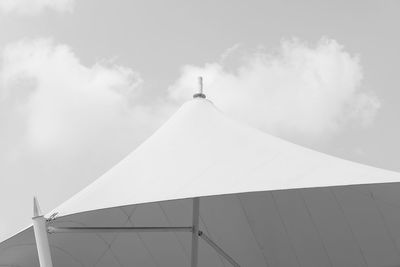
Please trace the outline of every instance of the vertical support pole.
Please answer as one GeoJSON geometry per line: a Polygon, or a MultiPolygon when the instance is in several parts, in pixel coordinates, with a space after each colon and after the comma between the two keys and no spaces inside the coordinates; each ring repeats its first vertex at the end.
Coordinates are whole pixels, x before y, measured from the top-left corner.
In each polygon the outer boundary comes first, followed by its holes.
{"type": "Polygon", "coordinates": [[[40,265],[40,267],[53,267],[50,248],[47,233],[46,218],[42,214],[38,202],[36,198],[34,198],[33,214],[33,218],[32,218],[35,237],[38,254],[40,265]]]}
{"type": "Polygon", "coordinates": [[[203,77],[199,76],[198,78],[199,86],[199,94],[201,94],[202,96],[203,92],[203,77]]]}
{"type": "Polygon", "coordinates": [[[198,236],[199,228],[199,198],[197,197],[193,199],[192,222],[193,228],[192,233],[192,237],[191,258],[191,267],[197,267],[198,265],[198,244],[199,234],[198,236]]]}
{"type": "Polygon", "coordinates": [[[203,79],[200,75],[200,77],[198,77],[199,86],[199,90],[197,94],[196,92],[193,96],[193,98],[206,98],[205,94],[203,92],[203,79]]]}

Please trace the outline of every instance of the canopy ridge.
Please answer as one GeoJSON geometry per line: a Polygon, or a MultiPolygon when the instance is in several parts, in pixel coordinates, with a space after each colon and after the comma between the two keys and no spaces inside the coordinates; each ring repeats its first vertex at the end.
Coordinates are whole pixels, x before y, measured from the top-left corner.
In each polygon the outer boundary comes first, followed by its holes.
{"type": "MultiPolygon", "coordinates": [[[[188,258],[190,257],[187,252],[184,245],[179,237],[176,232],[173,232],[174,235],[185,256],[188,258]]],[[[168,216],[164,208],[163,208],[161,203],[158,203],[159,208],[161,209],[162,213],[164,216],[168,224],[168,226],[170,226],[172,225],[171,221],[168,216]]]]}
{"type": "Polygon", "coordinates": [[[329,189],[332,194],[334,198],[334,200],[337,204],[341,213],[342,213],[344,220],[346,223],[348,227],[354,241],[358,248],[364,262],[365,266],[369,266],[364,252],[362,248],[350,222],[347,217],[343,207],[341,203],[340,204],[339,199],[335,191],[334,192],[334,188],[329,188],[329,189]]]}
{"type": "Polygon", "coordinates": [[[333,267],[334,265],[332,261],[332,259],[329,253],[326,245],[322,235],[314,218],[312,214],[311,210],[306,201],[303,194],[302,189],[298,189],[297,191],[299,196],[303,203],[308,216],[314,228],[321,243],[321,245],[328,260],[330,266],[333,267]]]}
{"type": "Polygon", "coordinates": [[[287,238],[288,242],[293,253],[295,257],[297,265],[300,267],[302,267],[299,257],[297,253],[292,239],[290,235],[286,224],[278,205],[277,200],[274,194],[275,193],[271,191],[270,193],[273,201],[274,207],[275,207],[279,218],[281,222],[287,238]]]}
{"type": "Polygon", "coordinates": [[[399,249],[399,248],[396,241],[393,237],[395,235],[393,235],[391,230],[385,217],[383,212],[376,201],[373,193],[369,187],[367,187],[370,194],[369,197],[372,201],[374,204],[374,205],[378,212],[379,216],[380,216],[384,226],[385,231],[386,231],[388,236],[392,243],[395,251],[397,252],[398,256],[400,256],[399,249]]]}
{"type": "Polygon", "coordinates": [[[270,267],[271,266],[265,254],[259,241],[256,236],[255,232],[251,223],[250,222],[249,216],[246,211],[240,196],[237,195],[236,197],[237,197],[239,203],[240,209],[241,209],[246,220],[246,222],[252,234],[254,240],[258,248],[259,249],[265,263],[266,267],[270,267]]]}
{"type": "MultiPolygon", "coordinates": [[[[142,233],[136,233],[137,237],[138,237],[141,244],[145,249],[148,255],[151,260],[155,265],[157,267],[161,266],[160,265],[156,258],[151,251],[148,245],[144,240],[141,234],[142,233]]],[[[128,215],[123,209],[121,209],[128,217],[129,224],[133,227],[135,227],[135,223],[132,221],[132,217],[135,211],[136,211],[136,206],[129,216],[128,215]]]]}

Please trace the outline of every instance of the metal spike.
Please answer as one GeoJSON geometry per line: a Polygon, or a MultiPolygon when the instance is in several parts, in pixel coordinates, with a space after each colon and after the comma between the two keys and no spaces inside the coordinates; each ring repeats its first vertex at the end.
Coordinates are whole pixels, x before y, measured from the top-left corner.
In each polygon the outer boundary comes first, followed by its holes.
{"type": "Polygon", "coordinates": [[[199,76],[198,78],[199,88],[199,92],[193,95],[193,98],[206,98],[205,94],[203,92],[203,77],[199,76]]]}
{"type": "Polygon", "coordinates": [[[42,216],[42,213],[40,208],[39,203],[36,197],[34,197],[33,200],[33,216],[35,217],[42,216]]]}

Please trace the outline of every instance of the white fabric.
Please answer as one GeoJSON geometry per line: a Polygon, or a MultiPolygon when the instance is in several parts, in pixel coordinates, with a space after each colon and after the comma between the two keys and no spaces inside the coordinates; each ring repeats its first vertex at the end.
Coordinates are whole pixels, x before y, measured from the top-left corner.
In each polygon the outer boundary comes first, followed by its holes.
{"type": "Polygon", "coordinates": [[[156,133],[114,167],[79,193],[50,213],[58,212],[61,216],[90,210],[134,204],[192,197],[246,192],[345,185],[396,182],[400,181],[400,174],[351,162],[316,152],[282,140],[227,118],[209,101],[209,100],[198,98],[184,104],[156,133]]]}

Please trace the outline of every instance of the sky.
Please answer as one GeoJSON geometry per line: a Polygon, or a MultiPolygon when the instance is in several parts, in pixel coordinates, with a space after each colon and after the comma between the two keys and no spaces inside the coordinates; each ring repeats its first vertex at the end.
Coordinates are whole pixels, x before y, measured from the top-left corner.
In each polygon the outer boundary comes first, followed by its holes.
{"type": "Polygon", "coordinates": [[[398,72],[400,37],[398,29],[400,5],[398,0],[310,1],[227,1],[223,0],[213,1],[50,0],[0,0],[0,240],[29,225],[32,214],[32,197],[37,196],[45,212],[51,210],[98,177],[130,152],[160,126],[181,104],[190,99],[197,88],[197,76],[204,76],[204,93],[227,115],[264,131],[310,148],[343,158],[386,169],[400,171],[399,115],[400,83],[398,72]]]}

